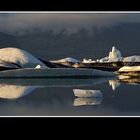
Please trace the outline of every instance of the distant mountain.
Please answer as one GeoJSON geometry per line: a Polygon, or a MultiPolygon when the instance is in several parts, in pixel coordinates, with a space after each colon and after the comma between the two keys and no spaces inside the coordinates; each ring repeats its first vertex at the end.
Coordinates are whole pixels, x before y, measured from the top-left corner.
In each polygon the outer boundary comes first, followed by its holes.
{"type": "Polygon", "coordinates": [[[87,58],[101,58],[107,55],[110,50],[111,50],[112,46],[116,46],[122,53],[123,56],[137,54],[135,55],[140,55],[140,23],[122,23],[120,24],[115,26],[109,27],[105,27],[100,29],[95,27],[91,28],[90,32],[84,28],[80,29],[75,33],[71,33],[71,34],[66,30],[65,29],[60,31],[59,33],[55,33],[51,30],[46,31],[42,32],[28,32],[24,34],[18,35],[20,34],[9,35],[5,33],[0,33],[0,48],[5,47],[12,46],[24,49],[37,56],[47,59],[58,59],[66,57],[73,57],[79,59],[86,57],[87,58]]]}

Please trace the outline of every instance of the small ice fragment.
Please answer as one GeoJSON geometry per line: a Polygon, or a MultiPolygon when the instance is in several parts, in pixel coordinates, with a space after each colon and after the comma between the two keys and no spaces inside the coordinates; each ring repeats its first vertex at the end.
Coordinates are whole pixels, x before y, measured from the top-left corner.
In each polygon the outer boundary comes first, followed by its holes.
{"type": "Polygon", "coordinates": [[[42,66],[38,65],[34,68],[36,69],[40,69],[41,67],[42,66]]]}

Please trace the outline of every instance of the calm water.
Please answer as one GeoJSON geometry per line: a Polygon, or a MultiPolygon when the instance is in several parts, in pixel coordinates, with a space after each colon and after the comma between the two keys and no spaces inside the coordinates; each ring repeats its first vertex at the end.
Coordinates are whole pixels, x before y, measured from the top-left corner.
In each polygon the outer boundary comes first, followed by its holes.
{"type": "Polygon", "coordinates": [[[0,115],[3,116],[13,115],[16,116],[20,115],[24,116],[56,116],[54,115],[61,116],[80,116],[78,115],[86,116],[90,116],[116,115],[114,116],[121,115],[140,115],[140,88],[139,79],[136,79],[124,81],[120,81],[116,79],[105,78],[99,78],[95,79],[38,79],[17,79],[19,80],[1,79],[0,82],[0,115]],[[87,89],[96,90],[100,90],[104,96],[100,98],[93,98],[93,97],[78,99],[74,94],[73,89],[82,89],[89,90],[87,89]]]}

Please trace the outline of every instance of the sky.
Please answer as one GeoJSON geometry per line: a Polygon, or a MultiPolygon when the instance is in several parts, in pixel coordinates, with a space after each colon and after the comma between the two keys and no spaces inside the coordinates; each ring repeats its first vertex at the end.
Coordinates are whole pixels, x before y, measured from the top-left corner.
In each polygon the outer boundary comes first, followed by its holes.
{"type": "Polygon", "coordinates": [[[120,23],[131,22],[140,22],[140,13],[38,13],[34,12],[36,13],[0,13],[0,31],[8,32],[12,32],[24,30],[29,30],[34,28],[38,28],[42,30],[51,29],[52,29],[55,31],[65,28],[69,31],[73,32],[82,27],[89,29],[93,26],[101,27],[106,26],[112,26],[120,23]]]}

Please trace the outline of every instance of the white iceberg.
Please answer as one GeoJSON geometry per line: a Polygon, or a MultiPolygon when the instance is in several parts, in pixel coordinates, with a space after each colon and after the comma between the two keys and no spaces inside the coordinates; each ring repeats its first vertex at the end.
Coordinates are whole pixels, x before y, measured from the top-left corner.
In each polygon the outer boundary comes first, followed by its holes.
{"type": "Polygon", "coordinates": [[[39,69],[46,68],[46,67],[40,65],[36,65],[35,69],[39,69]]]}
{"type": "Polygon", "coordinates": [[[109,62],[114,62],[121,61],[122,57],[121,52],[113,46],[112,49],[111,53],[110,51],[109,54],[109,62]]]}
{"type": "Polygon", "coordinates": [[[108,62],[109,61],[109,57],[107,57],[109,56],[105,57],[97,61],[103,63],[104,62],[108,62]]]}
{"type": "Polygon", "coordinates": [[[88,59],[84,58],[82,62],[83,63],[94,63],[97,62],[91,59],[88,59]]]}
{"type": "Polygon", "coordinates": [[[15,64],[17,67],[17,65],[22,68],[33,68],[37,65],[40,64],[38,65],[43,66],[47,68],[47,66],[38,59],[29,53],[23,50],[16,48],[3,48],[1,49],[0,50],[0,60],[4,62],[10,64],[8,63],[15,64]]]}
{"type": "Polygon", "coordinates": [[[80,61],[76,59],[71,57],[66,57],[68,58],[65,58],[57,60],[53,60],[50,62],[57,62],[62,63],[69,62],[76,63],[80,62],[80,61]]]}
{"type": "Polygon", "coordinates": [[[121,72],[135,72],[140,71],[140,66],[125,66],[121,67],[118,71],[121,72]]]}
{"type": "Polygon", "coordinates": [[[116,62],[121,61],[123,57],[122,57],[121,53],[117,48],[116,50],[115,46],[113,46],[111,52],[109,52],[109,55],[101,59],[97,60],[97,62],[103,62],[101,63],[106,62],[116,62]]]}

